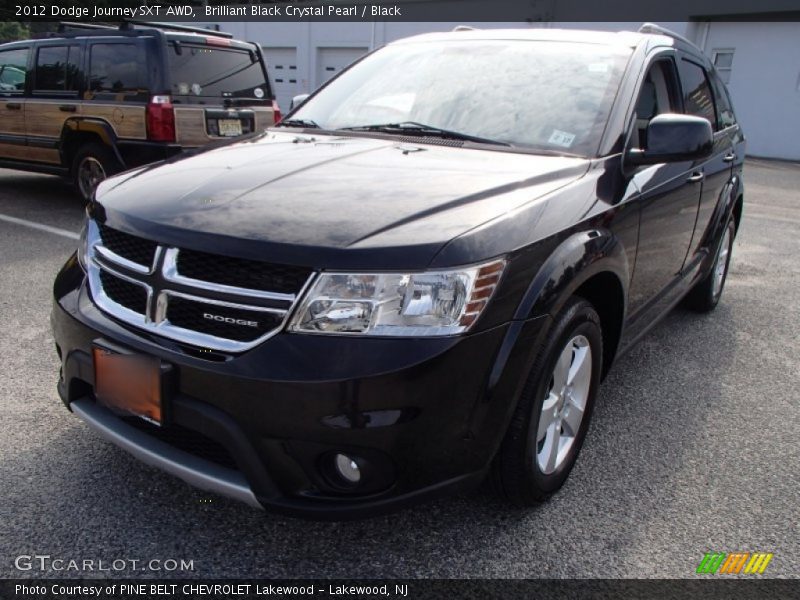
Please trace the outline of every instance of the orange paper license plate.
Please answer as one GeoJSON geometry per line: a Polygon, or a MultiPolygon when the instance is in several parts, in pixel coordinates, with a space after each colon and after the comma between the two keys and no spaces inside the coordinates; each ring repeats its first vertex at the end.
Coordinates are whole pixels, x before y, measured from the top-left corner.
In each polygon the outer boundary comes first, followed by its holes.
{"type": "Polygon", "coordinates": [[[157,424],[162,424],[164,420],[162,392],[162,374],[160,360],[151,357],[134,354],[119,353],[102,347],[94,346],[93,351],[95,378],[95,395],[98,403],[120,413],[138,416],[157,424]]]}

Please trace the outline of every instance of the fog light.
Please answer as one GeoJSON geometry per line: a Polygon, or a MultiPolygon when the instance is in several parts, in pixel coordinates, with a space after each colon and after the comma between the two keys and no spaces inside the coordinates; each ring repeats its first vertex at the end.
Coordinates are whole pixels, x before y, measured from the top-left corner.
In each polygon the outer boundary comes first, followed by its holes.
{"type": "Polygon", "coordinates": [[[360,468],[354,459],[344,454],[336,454],[334,458],[334,464],[338,475],[348,483],[354,485],[359,483],[362,477],[360,468]]]}

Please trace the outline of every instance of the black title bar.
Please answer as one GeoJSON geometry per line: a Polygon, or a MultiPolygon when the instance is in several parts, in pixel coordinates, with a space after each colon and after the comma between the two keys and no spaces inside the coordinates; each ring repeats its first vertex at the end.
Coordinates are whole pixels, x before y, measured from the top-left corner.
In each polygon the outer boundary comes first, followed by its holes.
{"type": "Polygon", "coordinates": [[[0,597],[4,600],[81,600],[92,599],[113,600],[184,600],[262,600],[273,598],[365,599],[370,598],[408,599],[449,598],[550,600],[651,599],[755,600],[765,598],[800,599],[800,580],[754,579],[719,579],[707,577],[687,580],[349,580],[124,580],[85,579],[81,580],[20,580],[0,579],[0,597]]]}
{"type": "Polygon", "coordinates": [[[268,21],[283,22],[321,21],[330,22],[388,21],[415,22],[495,22],[610,21],[638,22],[647,21],[732,20],[765,21],[800,20],[800,8],[795,0],[727,0],[723,3],[718,0],[398,0],[391,1],[337,0],[321,1],[317,0],[230,2],[187,0],[183,2],[142,2],[138,0],[119,0],[108,2],[95,2],[80,0],[53,3],[49,2],[3,0],[0,6],[0,19],[25,21],[48,20],[118,21],[124,19],[143,19],[186,22],[268,21]]]}

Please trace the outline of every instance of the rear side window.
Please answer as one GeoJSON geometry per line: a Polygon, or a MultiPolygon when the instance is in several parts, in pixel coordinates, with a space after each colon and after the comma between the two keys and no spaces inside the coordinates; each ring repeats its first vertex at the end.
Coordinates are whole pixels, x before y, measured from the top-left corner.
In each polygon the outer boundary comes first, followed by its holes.
{"type": "Polygon", "coordinates": [[[105,44],[99,43],[91,46],[90,54],[89,83],[89,90],[96,93],[134,93],[147,93],[147,84],[146,55],[143,47],[135,44],[123,43],[113,43],[105,44]]]}
{"type": "Polygon", "coordinates": [[[9,50],[0,52],[0,94],[7,93],[20,93],[24,91],[27,71],[27,67],[29,52],[28,48],[9,50]]]}
{"type": "Polygon", "coordinates": [[[76,46],[46,46],[38,49],[35,70],[35,79],[34,90],[45,92],[62,92],[77,91],[79,86],[79,70],[80,48],[76,46]]]}
{"type": "Polygon", "coordinates": [[[268,89],[261,64],[255,52],[195,45],[184,43],[177,44],[172,43],[168,51],[173,96],[177,96],[177,101],[202,103],[213,98],[215,104],[222,98],[249,98],[264,99],[268,98],[268,89]]]}
{"type": "Polygon", "coordinates": [[[683,88],[685,113],[706,118],[717,128],[717,122],[713,95],[704,69],[700,66],[687,60],[681,60],[680,73],[683,88]]]}
{"type": "Polygon", "coordinates": [[[718,115],[718,129],[722,130],[728,127],[736,124],[736,120],[728,92],[725,85],[717,73],[712,71],[711,76],[711,80],[713,85],[718,115]]]}

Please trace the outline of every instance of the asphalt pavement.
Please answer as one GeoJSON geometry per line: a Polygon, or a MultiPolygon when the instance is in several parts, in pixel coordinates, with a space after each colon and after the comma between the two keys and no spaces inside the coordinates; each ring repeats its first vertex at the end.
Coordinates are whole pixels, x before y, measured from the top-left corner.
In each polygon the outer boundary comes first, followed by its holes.
{"type": "Polygon", "coordinates": [[[49,326],[52,283],[57,270],[77,245],[74,238],[18,223],[20,219],[77,234],[82,220],[82,206],[66,184],[57,178],[0,170],[0,554],[0,577],[85,576],[91,573],[26,566],[19,556],[44,555],[63,560],[128,561],[125,568],[95,575],[225,577],[444,577],[471,578],[602,577],[691,578],[705,551],[761,551],[775,554],[764,576],[797,577],[800,572],[799,504],[800,492],[800,359],[800,194],[800,165],[752,160],[746,165],[746,204],[725,293],[715,313],[700,316],[678,308],[618,363],[602,388],[590,431],[577,465],[563,490],[548,502],[528,511],[507,508],[486,488],[369,520],[345,523],[320,523],[281,517],[208,495],[141,463],[97,436],[64,408],[56,394],[58,363],[49,326]],[[192,571],[166,571],[170,560],[192,561],[192,571]],[[140,571],[141,564],[156,559],[162,570],[140,571]]]}

